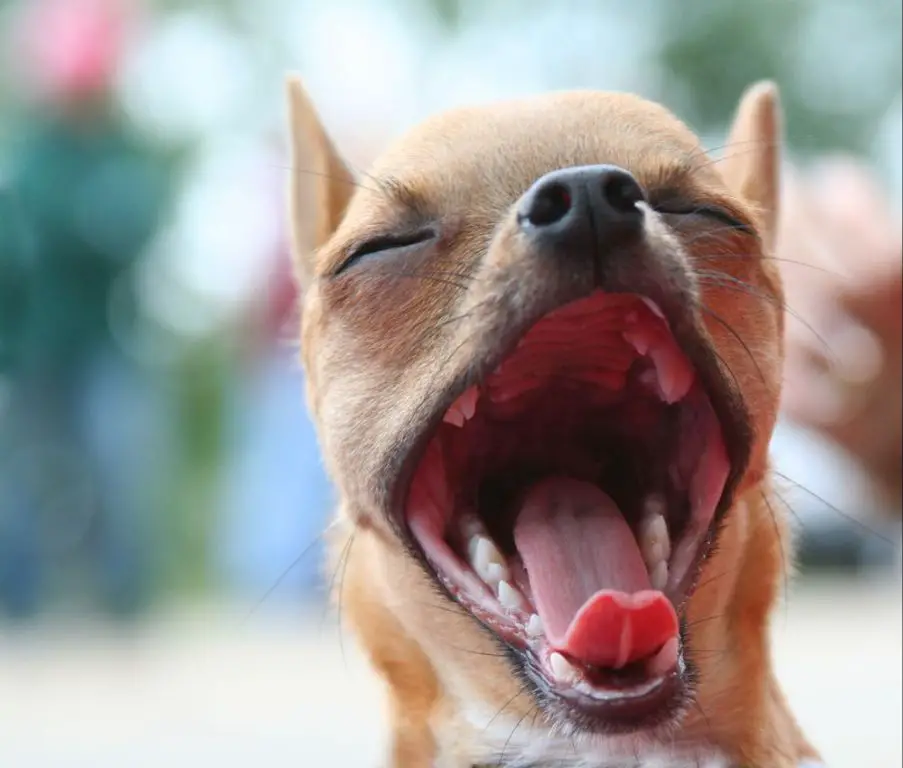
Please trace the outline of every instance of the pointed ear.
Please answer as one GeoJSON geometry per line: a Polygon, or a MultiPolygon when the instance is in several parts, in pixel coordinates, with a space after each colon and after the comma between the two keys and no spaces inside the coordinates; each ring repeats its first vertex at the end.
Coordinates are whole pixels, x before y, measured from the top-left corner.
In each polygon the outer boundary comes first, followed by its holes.
{"type": "Polygon", "coordinates": [[[750,86],[741,98],[730,133],[725,157],[721,165],[723,177],[733,192],[757,208],[762,217],[762,236],[767,249],[773,249],[778,221],[779,210],[781,123],[781,112],[777,86],[773,82],[763,81],[750,86]]]}
{"type": "Polygon", "coordinates": [[[313,275],[313,252],[328,239],[338,226],[355,188],[355,178],[336,151],[300,81],[291,76],[287,81],[287,91],[291,165],[289,199],[289,213],[296,274],[303,290],[313,275]]]}

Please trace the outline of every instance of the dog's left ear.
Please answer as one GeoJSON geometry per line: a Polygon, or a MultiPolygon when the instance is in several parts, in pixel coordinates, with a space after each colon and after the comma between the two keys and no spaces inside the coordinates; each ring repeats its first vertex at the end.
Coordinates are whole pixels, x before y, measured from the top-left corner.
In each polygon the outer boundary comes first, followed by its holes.
{"type": "Polygon", "coordinates": [[[741,98],[730,133],[725,157],[721,165],[723,177],[733,192],[758,209],[762,218],[762,236],[767,250],[773,250],[778,222],[780,176],[781,112],[777,86],[771,81],[762,81],[748,88],[741,98]]]}
{"type": "Polygon", "coordinates": [[[324,128],[301,82],[296,78],[289,78],[287,82],[288,111],[291,147],[291,162],[289,212],[296,274],[302,291],[313,277],[313,252],[325,243],[338,226],[356,186],[354,175],[339,155],[324,128]]]}

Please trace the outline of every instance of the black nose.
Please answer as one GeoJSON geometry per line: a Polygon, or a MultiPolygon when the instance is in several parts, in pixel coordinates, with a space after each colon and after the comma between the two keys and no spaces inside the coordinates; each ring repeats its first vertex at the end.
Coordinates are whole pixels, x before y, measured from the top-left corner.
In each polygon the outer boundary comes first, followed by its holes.
{"type": "Polygon", "coordinates": [[[642,187],[628,171],[610,164],[567,168],[551,172],[539,178],[521,199],[517,207],[519,224],[524,232],[544,245],[577,248],[591,248],[593,252],[613,246],[630,244],[630,240],[638,240],[643,232],[643,212],[637,204],[645,199],[642,187]]]}

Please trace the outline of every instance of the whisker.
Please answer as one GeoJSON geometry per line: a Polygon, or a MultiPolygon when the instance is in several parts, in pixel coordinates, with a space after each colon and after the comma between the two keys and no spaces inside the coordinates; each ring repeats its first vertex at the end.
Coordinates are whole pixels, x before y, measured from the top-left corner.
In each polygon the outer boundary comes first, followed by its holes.
{"type": "Polygon", "coordinates": [[[700,619],[698,619],[692,622],[688,622],[686,626],[688,629],[713,621],[723,618],[727,615],[723,613],[719,613],[700,619]]]}
{"type": "Polygon", "coordinates": [[[720,145],[716,145],[712,147],[701,147],[688,154],[687,160],[692,161],[727,149],[745,147],[744,151],[752,151],[759,147],[769,147],[780,146],[781,142],[770,141],[763,139],[749,139],[741,141],[728,141],[720,145]]]}
{"type": "Polygon", "coordinates": [[[771,294],[765,292],[757,291],[756,287],[725,273],[715,270],[698,271],[698,275],[704,280],[708,277],[708,284],[731,290],[768,301],[798,321],[811,332],[824,348],[825,353],[832,365],[837,363],[836,358],[827,341],[785,301],[781,301],[771,294]]]}
{"type": "MultiPolygon", "coordinates": [[[[876,537],[883,542],[893,545],[895,542],[891,539],[883,535],[853,515],[845,512],[829,502],[818,494],[776,469],[772,469],[773,473],[790,483],[827,507],[862,530],[876,537]]],[[[786,505],[788,503],[779,495],[779,496],[786,505]]]]}
{"type": "Polygon", "coordinates": [[[759,364],[748,345],[732,326],[719,315],[706,306],[702,306],[702,310],[708,315],[714,319],[734,337],[746,352],[757,371],[761,379],[764,386],[768,389],[769,385],[759,364]]]}
{"type": "MultiPolygon", "coordinates": [[[[781,564],[784,600],[785,619],[789,606],[788,593],[790,580],[790,576],[786,559],[785,548],[781,545],[779,548],[781,564]]],[[[780,526],[773,506],[764,490],[760,489],[760,494],[762,499],[769,511],[776,538],[779,542],[782,541],[780,526]]]]}
{"type": "Polygon", "coordinates": [[[392,272],[380,269],[379,274],[382,275],[405,279],[417,279],[451,286],[463,291],[468,287],[467,284],[461,283],[455,280],[437,273],[413,272],[392,272]]]}
{"type": "MultiPolygon", "coordinates": [[[[345,656],[344,641],[342,631],[342,622],[343,612],[342,605],[345,576],[352,546],[356,537],[357,530],[355,527],[350,533],[340,553],[337,564],[329,583],[327,595],[332,598],[336,584],[338,578],[337,602],[337,627],[339,634],[339,644],[344,664],[345,656]]],[[[326,620],[331,602],[330,598],[325,608],[322,621],[326,620]]]]}
{"type": "Polygon", "coordinates": [[[526,718],[530,713],[529,709],[517,722],[506,740],[501,753],[500,758],[501,763],[504,763],[506,752],[516,732],[526,718]]]}
{"type": "Polygon", "coordinates": [[[376,193],[382,193],[381,189],[370,187],[363,184],[356,180],[339,177],[329,173],[305,169],[296,168],[291,163],[287,164],[274,162],[267,162],[266,165],[290,172],[296,174],[315,176],[362,189],[376,193]]]}
{"type": "Polygon", "coordinates": [[[526,686],[521,685],[517,692],[506,701],[502,706],[485,725],[482,730],[484,734],[492,724],[513,702],[527,691],[526,686]]]}
{"type": "Polygon", "coordinates": [[[266,591],[261,598],[257,601],[243,620],[243,624],[248,622],[260,608],[263,604],[282,584],[288,576],[301,562],[306,555],[308,555],[315,545],[321,542],[331,529],[336,526],[340,521],[334,520],[327,526],[307,545],[301,551],[282,572],[275,581],[266,591]]]}
{"type": "MultiPolygon", "coordinates": [[[[728,160],[751,154],[763,147],[778,147],[782,144],[780,142],[758,141],[750,141],[750,145],[732,152],[713,158],[707,158],[707,161],[694,165],[692,171],[695,173],[728,160]]],[[[739,142],[733,146],[738,147],[746,142],[739,142]]]]}

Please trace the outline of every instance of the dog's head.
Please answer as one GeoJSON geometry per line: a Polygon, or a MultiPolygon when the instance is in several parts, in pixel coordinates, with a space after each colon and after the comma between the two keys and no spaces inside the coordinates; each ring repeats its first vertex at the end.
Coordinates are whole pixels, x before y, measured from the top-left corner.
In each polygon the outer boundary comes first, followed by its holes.
{"type": "MultiPolygon", "coordinates": [[[[293,135],[293,217],[302,301],[302,345],[311,405],[345,518],[374,539],[372,574],[405,630],[423,650],[452,698],[468,707],[546,723],[568,734],[650,731],[675,723],[720,659],[716,648],[704,646],[726,630],[733,576],[743,558],[740,527],[751,525],[738,500],[762,480],[778,403],[782,338],[781,288],[772,255],[778,181],[776,94],[771,84],[756,85],[743,97],[723,160],[713,162],[692,132],[662,107],[622,93],[573,92],[450,112],[423,123],[391,147],[367,174],[354,174],[341,162],[299,84],[289,85],[293,135]]],[[[762,565],[762,592],[771,596],[776,575],[771,561],[762,565]]]]}

